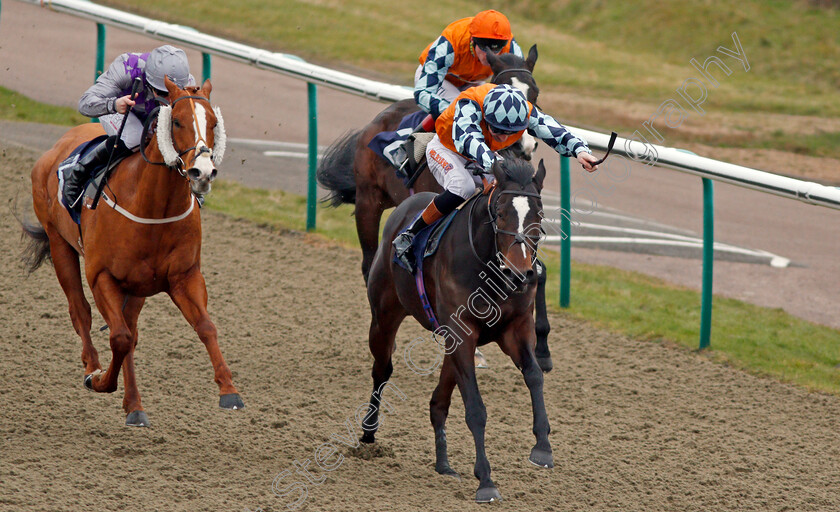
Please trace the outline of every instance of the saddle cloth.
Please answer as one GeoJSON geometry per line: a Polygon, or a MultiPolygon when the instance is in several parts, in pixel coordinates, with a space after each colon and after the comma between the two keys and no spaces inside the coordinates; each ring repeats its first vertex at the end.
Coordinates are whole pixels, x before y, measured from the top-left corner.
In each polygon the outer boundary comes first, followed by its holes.
{"type": "MultiPolygon", "coordinates": [[[[455,216],[461,210],[457,209],[429,226],[422,229],[415,237],[412,247],[412,254],[418,268],[422,268],[422,260],[434,254],[437,250],[439,246],[441,238],[448,228],[455,216]]],[[[393,261],[403,268],[409,270],[405,266],[402,261],[395,257],[393,261]]]]}
{"type": "MultiPolygon", "coordinates": [[[[80,224],[80,214],[82,204],[94,198],[97,189],[104,175],[105,165],[101,165],[94,169],[85,187],[82,200],[76,202],[76,206],[72,208],[68,206],[68,202],[63,199],[64,184],[70,172],[78,161],[95,148],[108,137],[105,135],[101,135],[90,141],[81,144],[73,150],[69,156],[58,165],[57,174],[59,182],[58,189],[58,198],[65,207],[73,220],[76,224],[80,224]]],[[[118,163],[128,155],[125,155],[111,162],[111,168],[115,167],[118,163]]]]}
{"type": "MultiPolygon", "coordinates": [[[[401,168],[407,156],[406,146],[406,142],[408,138],[422,122],[427,115],[424,111],[419,110],[403,117],[396,131],[383,131],[376,135],[367,146],[383,158],[397,170],[401,168]]],[[[397,172],[399,177],[406,179],[405,173],[397,172]]]]}

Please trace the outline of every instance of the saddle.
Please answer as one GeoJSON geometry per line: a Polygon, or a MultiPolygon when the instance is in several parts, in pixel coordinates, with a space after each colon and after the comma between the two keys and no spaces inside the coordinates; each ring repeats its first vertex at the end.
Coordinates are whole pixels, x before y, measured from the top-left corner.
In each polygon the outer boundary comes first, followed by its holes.
{"type": "MultiPolygon", "coordinates": [[[[101,182],[106,170],[106,165],[101,165],[94,169],[85,187],[82,200],[78,201],[75,207],[69,207],[63,199],[64,184],[67,177],[77,162],[108,137],[105,135],[101,135],[90,141],[81,144],[74,149],[67,158],[60,163],[57,170],[57,174],[59,182],[58,189],[58,199],[65,207],[73,220],[76,224],[80,224],[80,215],[83,202],[87,205],[91,203],[101,182]]],[[[125,154],[114,158],[111,163],[110,168],[113,168],[130,154],[125,154]]]]}
{"type": "Polygon", "coordinates": [[[407,188],[412,188],[414,183],[417,179],[424,169],[428,167],[425,156],[426,147],[436,134],[433,132],[413,132],[408,138],[405,145],[406,155],[405,160],[400,169],[404,175],[403,179],[407,188]]]}
{"type": "Polygon", "coordinates": [[[416,111],[403,117],[395,131],[383,131],[374,136],[368,144],[369,148],[394,167],[397,177],[403,180],[407,188],[411,187],[423,169],[425,147],[434,135],[434,132],[426,132],[419,128],[428,114],[422,111],[416,111]]]}

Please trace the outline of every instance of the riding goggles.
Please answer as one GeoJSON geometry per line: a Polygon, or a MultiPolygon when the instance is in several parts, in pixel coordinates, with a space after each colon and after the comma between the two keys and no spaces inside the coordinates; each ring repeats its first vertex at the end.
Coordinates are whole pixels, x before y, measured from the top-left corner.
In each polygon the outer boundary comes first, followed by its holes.
{"type": "Polygon", "coordinates": [[[502,39],[487,39],[475,38],[475,44],[479,47],[486,52],[490,52],[494,54],[500,53],[507,45],[509,41],[502,39]]]}

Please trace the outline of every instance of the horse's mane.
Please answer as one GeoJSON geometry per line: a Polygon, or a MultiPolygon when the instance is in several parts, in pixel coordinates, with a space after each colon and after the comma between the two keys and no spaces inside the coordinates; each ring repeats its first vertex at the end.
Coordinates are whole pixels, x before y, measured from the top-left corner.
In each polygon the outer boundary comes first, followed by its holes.
{"type": "Polygon", "coordinates": [[[502,168],[508,181],[512,181],[517,183],[523,188],[530,184],[533,180],[535,172],[533,167],[528,161],[517,158],[506,158],[502,163],[502,168]]]}

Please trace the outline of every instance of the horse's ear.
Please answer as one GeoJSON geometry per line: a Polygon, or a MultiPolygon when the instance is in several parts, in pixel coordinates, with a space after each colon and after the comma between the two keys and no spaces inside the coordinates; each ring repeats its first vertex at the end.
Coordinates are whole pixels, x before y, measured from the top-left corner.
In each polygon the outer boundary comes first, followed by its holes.
{"type": "Polygon", "coordinates": [[[534,67],[538,57],[537,46],[535,43],[530,49],[528,55],[526,59],[526,65],[529,71],[533,72],[534,67]]]}
{"type": "Polygon", "coordinates": [[[503,158],[498,155],[492,166],[491,171],[495,178],[498,186],[502,186],[506,181],[507,177],[506,172],[503,167],[503,158]]]}
{"type": "Polygon", "coordinates": [[[497,74],[498,72],[502,70],[503,65],[503,61],[496,55],[490,51],[485,52],[488,64],[492,70],[493,74],[497,74]]]}
{"type": "Polygon", "coordinates": [[[180,91],[179,87],[175,83],[170,80],[168,76],[164,75],[164,82],[168,92],[169,92],[170,104],[173,99],[177,97],[177,92],[180,91]]]}
{"type": "Polygon", "coordinates": [[[533,180],[537,187],[538,191],[541,191],[543,187],[544,181],[546,174],[546,170],[543,159],[540,159],[537,170],[533,178],[533,180]]]}
{"type": "Polygon", "coordinates": [[[202,85],[200,92],[201,92],[203,96],[207,97],[209,99],[210,94],[212,90],[212,85],[209,79],[206,79],[202,85]]]}

